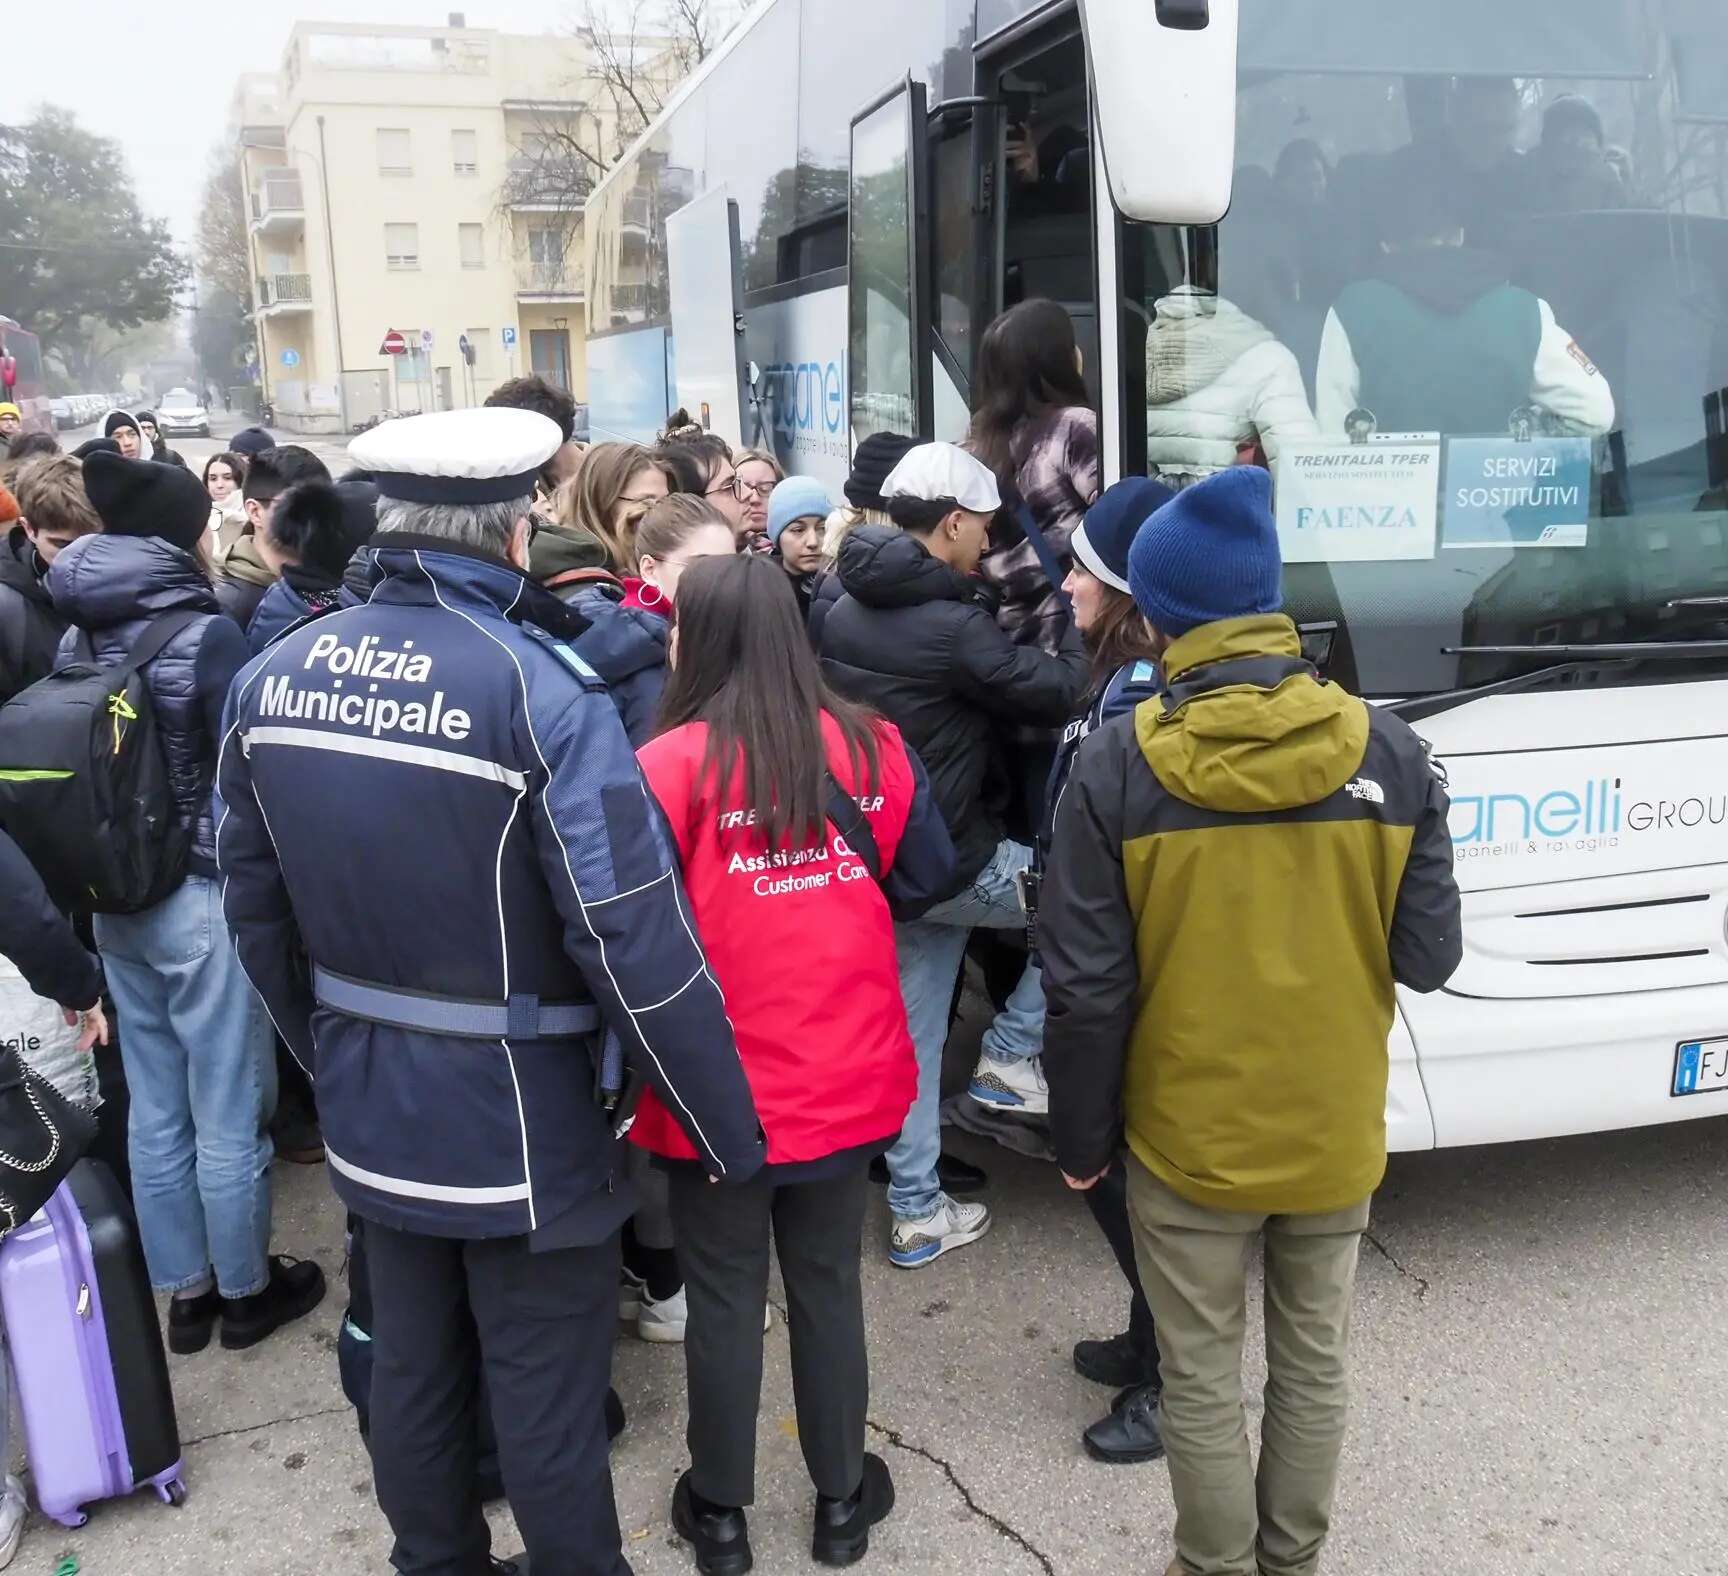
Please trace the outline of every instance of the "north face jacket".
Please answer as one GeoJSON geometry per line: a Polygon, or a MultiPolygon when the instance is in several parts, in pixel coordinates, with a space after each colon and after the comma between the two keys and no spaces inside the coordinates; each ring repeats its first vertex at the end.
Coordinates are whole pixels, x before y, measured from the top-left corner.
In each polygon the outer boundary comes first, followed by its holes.
{"type": "Polygon", "coordinates": [[[96,660],[105,664],[121,661],[156,615],[186,609],[202,615],[177,633],[143,671],[166,752],[177,823],[191,825],[188,871],[207,877],[217,876],[212,795],[223,704],[231,681],[250,655],[242,631],[219,611],[216,596],[195,557],[162,539],[94,534],[77,539],[56,557],[47,582],[57,610],[75,627],[62,638],[57,667],[79,658],[79,630],[87,632],[96,660]]]}
{"type": "Polygon", "coordinates": [[[312,1075],[333,1183],[349,1210],[388,1227],[456,1238],[487,1238],[549,1230],[596,1242],[617,1229],[631,1206],[618,1146],[595,1098],[601,1033],[608,1028],[679,1120],[713,1176],[743,1180],[762,1163],[757,1120],[721,997],[695,935],[675,853],[604,685],[567,645],[585,627],[565,606],[503,561],[440,539],[390,533],[370,543],[371,599],[291,629],[247,666],[230,693],[219,780],[224,908],[243,965],[290,1049],[312,1075]],[[332,975],[414,1002],[428,997],[508,1010],[497,1039],[402,1025],[402,1007],[381,1014],[329,988],[332,975]],[[541,1007],[598,1008],[589,1026],[542,1035],[541,1007]]]}
{"type": "Polygon", "coordinates": [[[822,623],[819,654],[826,679],[842,694],[868,705],[894,723],[925,765],[935,798],[957,849],[957,870],[949,897],[972,883],[1002,842],[1014,786],[1005,745],[1006,731],[1020,725],[1057,729],[1070,717],[1087,678],[1087,653],[1070,623],[1058,655],[1010,640],[976,585],[933,556],[915,535],[867,525],[847,535],[837,565],[846,596],[831,607],[822,623]]]}
{"type": "Polygon", "coordinates": [[[42,574],[38,570],[38,558],[21,525],[13,526],[0,545],[0,705],[48,674],[53,668],[57,648],[66,628],[66,620],[55,611],[42,574]]]}
{"type": "Polygon", "coordinates": [[[1053,1139],[1062,1170],[1081,1179],[1106,1170],[1122,1144],[1178,1195],[1207,1208],[1258,1213],[1321,1213],[1348,1207],[1371,1195],[1385,1171],[1385,1109],[1395,981],[1422,992],[1440,988],[1461,961],[1461,922],[1443,777],[1408,725],[1317,679],[1288,617],[1273,614],[1201,626],[1168,647],[1165,693],[1098,731],[1082,748],[1059,805],[1038,930],[1048,1009],[1044,1045],[1053,1139]]]}

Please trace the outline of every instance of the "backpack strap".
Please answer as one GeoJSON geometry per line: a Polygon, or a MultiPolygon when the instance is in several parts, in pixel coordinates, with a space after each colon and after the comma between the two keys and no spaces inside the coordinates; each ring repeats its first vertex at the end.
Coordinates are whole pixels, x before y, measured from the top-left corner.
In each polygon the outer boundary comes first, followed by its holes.
{"type": "Polygon", "coordinates": [[[878,884],[883,878],[880,850],[866,816],[834,775],[831,771],[826,776],[827,794],[826,815],[878,884]]]}
{"type": "Polygon", "coordinates": [[[173,638],[205,614],[194,610],[183,609],[162,614],[154,618],[135,642],[124,659],[111,669],[123,682],[159,655],[173,638]]]}
{"type": "Polygon", "coordinates": [[[1015,518],[1033,551],[1050,585],[1062,607],[1072,615],[1072,604],[1063,587],[1065,576],[1041,531],[1037,526],[1028,507],[1021,501],[1014,510],[1015,518]]]}

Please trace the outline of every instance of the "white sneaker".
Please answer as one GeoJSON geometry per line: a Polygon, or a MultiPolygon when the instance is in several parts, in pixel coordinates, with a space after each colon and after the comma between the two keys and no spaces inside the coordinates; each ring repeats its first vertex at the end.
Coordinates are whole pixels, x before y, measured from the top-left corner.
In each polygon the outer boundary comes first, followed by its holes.
{"type": "Polygon", "coordinates": [[[949,1251],[975,1242],[989,1230],[992,1218],[987,1206],[980,1203],[960,1203],[943,1194],[935,1211],[923,1219],[895,1218],[890,1239],[890,1260],[897,1268],[919,1268],[949,1251]]]}
{"type": "Polygon", "coordinates": [[[17,1553],[24,1533],[28,1512],[28,1507],[22,1483],[16,1476],[6,1475],[4,1482],[4,1491],[0,1498],[0,1570],[10,1565],[17,1553]]]}
{"type": "Polygon", "coordinates": [[[626,1267],[621,1267],[620,1274],[618,1316],[621,1322],[637,1322],[646,1294],[645,1281],[626,1267]]]}
{"type": "Polygon", "coordinates": [[[986,1054],[981,1056],[970,1082],[968,1093],[972,1099],[993,1109],[1028,1115],[1047,1115],[1049,1110],[1048,1086],[1042,1070],[1041,1056],[1004,1062],[996,1060],[986,1054]]]}
{"type": "MultiPolygon", "coordinates": [[[[685,1340],[688,1315],[686,1291],[682,1285],[676,1293],[662,1301],[656,1301],[644,1290],[642,1297],[641,1310],[637,1320],[637,1330],[641,1339],[655,1344],[677,1344],[685,1340]]],[[[773,1325],[773,1309],[765,1306],[763,1330],[766,1334],[773,1325]]]]}

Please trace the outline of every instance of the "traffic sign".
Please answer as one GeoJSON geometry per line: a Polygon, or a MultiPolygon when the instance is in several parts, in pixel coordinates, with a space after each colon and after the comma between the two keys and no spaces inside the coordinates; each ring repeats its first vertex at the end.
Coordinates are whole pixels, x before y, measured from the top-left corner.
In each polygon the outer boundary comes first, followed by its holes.
{"type": "Polygon", "coordinates": [[[471,367],[476,363],[475,349],[467,334],[465,333],[459,336],[459,351],[465,363],[471,367]]]}
{"type": "Polygon", "coordinates": [[[434,333],[430,328],[420,330],[420,349],[424,352],[430,354],[434,347],[434,333]]]}
{"type": "Polygon", "coordinates": [[[404,336],[398,331],[391,329],[385,335],[380,348],[380,354],[395,356],[406,354],[408,347],[404,336]]]}
{"type": "Polygon", "coordinates": [[[301,358],[299,352],[291,347],[283,350],[280,357],[281,363],[285,368],[293,369],[299,365],[301,358]]]}
{"type": "Polygon", "coordinates": [[[517,343],[517,329],[513,326],[504,326],[502,330],[502,342],[505,349],[514,348],[517,343]]]}

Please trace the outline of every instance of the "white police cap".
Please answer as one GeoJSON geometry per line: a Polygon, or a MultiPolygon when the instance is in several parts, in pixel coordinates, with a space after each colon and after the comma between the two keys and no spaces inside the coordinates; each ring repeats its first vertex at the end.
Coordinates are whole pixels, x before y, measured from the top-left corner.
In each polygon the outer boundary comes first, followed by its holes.
{"type": "Polygon", "coordinates": [[[926,500],[953,499],[964,509],[977,513],[995,513],[1002,505],[995,475],[972,455],[952,444],[939,442],[921,445],[908,451],[890,473],[882,485],[881,496],[888,501],[898,496],[926,500]]]}
{"type": "Polygon", "coordinates": [[[505,407],[484,407],[425,414],[390,420],[352,440],[348,453],[354,465],[370,472],[382,496],[417,503],[479,504],[526,498],[533,493],[540,469],[564,442],[561,429],[549,418],[534,411],[505,407]]]}

